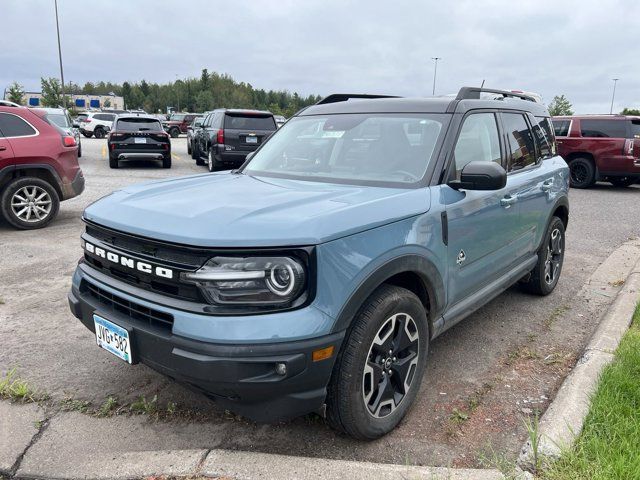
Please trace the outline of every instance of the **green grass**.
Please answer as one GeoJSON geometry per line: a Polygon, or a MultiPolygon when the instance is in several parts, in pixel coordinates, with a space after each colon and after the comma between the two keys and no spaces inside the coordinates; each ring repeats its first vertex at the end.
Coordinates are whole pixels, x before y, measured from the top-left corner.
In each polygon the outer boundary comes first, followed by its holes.
{"type": "Polygon", "coordinates": [[[17,376],[14,368],[6,373],[4,377],[0,378],[0,398],[26,403],[43,401],[47,399],[47,395],[39,392],[30,386],[28,383],[17,376]]]}
{"type": "Polygon", "coordinates": [[[567,451],[543,473],[542,478],[550,480],[580,480],[595,479],[599,480],[640,478],[640,304],[635,312],[633,324],[624,337],[616,352],[614,361],[604,369],[582,431],[573,448],[567,451]]]}

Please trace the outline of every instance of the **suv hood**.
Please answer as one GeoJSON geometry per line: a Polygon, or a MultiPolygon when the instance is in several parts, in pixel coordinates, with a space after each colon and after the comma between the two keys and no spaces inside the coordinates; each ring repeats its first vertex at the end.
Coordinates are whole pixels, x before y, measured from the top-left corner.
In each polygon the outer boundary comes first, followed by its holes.
{"type": "Polygon", "coordinates": [[[423,189],[403,189],[344,185],[250,176],[241,174],[220,173],[199,175],[132,186],[115,192],[90,205],[83,214],[86,220],[127,233],[179,244],[209,247],[301,246],[318,244],[425,212],[429,209],[429,194],[423,189]]]}

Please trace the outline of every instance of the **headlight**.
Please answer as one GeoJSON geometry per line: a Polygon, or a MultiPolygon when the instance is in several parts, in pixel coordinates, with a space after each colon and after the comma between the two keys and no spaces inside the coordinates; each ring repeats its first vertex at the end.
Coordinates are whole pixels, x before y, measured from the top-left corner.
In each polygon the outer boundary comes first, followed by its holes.
{"type": "Polygon", "coordinates": [[[181,276],[183,281],[196,284],[210,303],[226,305],[238,304],[251,305],[279,306],[291,303],[304,292],[306,283],[306,275],[304,265],[298,260],[291,257],[214,257],[198,270],[194,272],[183,272],[181,276]]]}

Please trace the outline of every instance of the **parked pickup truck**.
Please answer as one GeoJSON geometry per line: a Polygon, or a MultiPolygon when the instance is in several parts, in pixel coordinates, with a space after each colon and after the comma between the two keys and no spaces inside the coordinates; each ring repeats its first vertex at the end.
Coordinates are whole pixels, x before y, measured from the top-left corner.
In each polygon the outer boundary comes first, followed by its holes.
{"type": "Polygon", "coordinates": [[[376,439],[393,429],[413,404],[425,375],[430,341],[514,284],[536,295],[551,294],[560,279],[565,249],[565,232],[569,216],[569,168],[556,153],[549,115],[544,106],[525,94],[466,87],[455,97],[417,99],[359,95],[332,95],[292,117],[238,169],[125,187],[90,205],[84,212],[83,255],[73,276],[69,300],[72,313],[93,333],[99,346],[125,363],[142,363],[213,398],[223,407],[260,422],[278,421],[315,411],[325,412],[330,425],[358,439],[376,439]]]}

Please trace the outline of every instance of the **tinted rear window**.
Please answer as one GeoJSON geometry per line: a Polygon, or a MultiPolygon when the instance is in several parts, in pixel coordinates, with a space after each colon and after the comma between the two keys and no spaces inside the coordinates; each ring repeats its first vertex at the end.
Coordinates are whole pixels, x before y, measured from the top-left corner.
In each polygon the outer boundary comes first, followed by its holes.
{"type": "Polygon", "coordinates": [[[631,134],[633,138],[640,138],[640,120],[632,120],[631,123],[631,134]]]}
{"type": "Polygon", "coordinates": [[[554,129],[555,136],[559,136],[563,137],[568,136],[570,125],[570,120],[561,120],[553,119],[552,121],[554,129]]]}
{"type": "Polygon", "coordinates": [[[228,115],[225,116],[224,127],[226,129],[253,130],[276,130],[276,125],[272,116],[252,116],[228,115]]]}
{"type": "Polygon", "coordinates": [[[584,119],[580,121],[581,127],[581,134],[583,137],[608,138],[627,138],[627,122],[618,120],[595,120],[597,119],[590,120],[584,119]]]}
{"type": "Polygon", "coordinates": [[[66,115],[62,114],[46,114],[45,118],[50,124],[55,125],[62,128],[70,128],[71,126],[66,115]]]}
{"type": "Polygon", "coordinates": [[[0,135],[6,137],[17,137],[35,135],[36,131],[30,125],[17,115],[2,113],[0,113],[0,135]]]}
{"type": "Polygon", "coordinates": [[[158,120],[142,118],[129,118],[125,119],[121,119],[117,120],[117,125],[116,129],[120,131],[162,131],[162,125],[158,120]]]}

